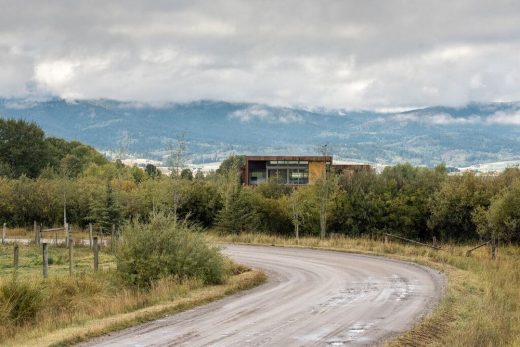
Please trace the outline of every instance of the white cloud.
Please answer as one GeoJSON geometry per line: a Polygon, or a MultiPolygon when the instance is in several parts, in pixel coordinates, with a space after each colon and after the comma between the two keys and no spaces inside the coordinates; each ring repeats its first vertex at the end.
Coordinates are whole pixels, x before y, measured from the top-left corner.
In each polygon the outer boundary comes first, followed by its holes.
{"type": "Polygon", "coordinates": [[[412,112],[413,113],[408,113],[398,114],[392,117],[392,120],[399,122],[419,122],[434,125],[442,125],[461,124],[459,125],[468,124],[473,124],[482,122],[481,118],[477,116],[463,117],[454,117],[450,115],[445,113],[431,114],[420,114],[412,112]]]}
{"type": "Polygon", "coordinates": [[[500,111],[495,113],[492,116],[488,117],[487,122],[491,124],[513,125],[520,125],[520,111],[512,112],[504,112],[500,111]]]}
{"type": "Polygon", "coordinates": [[[303,117],[296,113],[291,110],[285,110],[279,114],[274,114],[271,110],[267,109],[262,106],[258,105],[254,105],[245,109],[234,111],[229,117],[232,119],[237,119],[243,122],[250,122],[256,120],[271,123],[280,123],[284,124],[295,123],[303,123],[304,121],[303,117]]]}

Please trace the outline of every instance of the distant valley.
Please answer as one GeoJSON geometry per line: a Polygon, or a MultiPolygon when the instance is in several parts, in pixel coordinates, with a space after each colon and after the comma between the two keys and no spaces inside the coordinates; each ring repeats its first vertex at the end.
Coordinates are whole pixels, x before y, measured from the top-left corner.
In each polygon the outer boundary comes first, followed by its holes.
{"type": "Polygon", "coordinates": [[[124,152],[131,156],[163,160],[169,143],[183,135],[187,142],[188,158],[196,164],[221,160],[231,154],[316,154],[320,145],[327,144],[335,158],[341,160],[388,164],[407,162],[417,165],[432,166],[442,162],[450,166],[462,167],[491,162],[520,160],[520,103],[504,103],[470,104],[460,108],[446,107],[433,107],[397,112],[357,111],[276,107],[258,104],[211,101],[200,101],[188,103],[172,103],[158,106],[109,100],[85,100],[69,101],[57,98],[44,100],[0,99],[0,116],[6,118],[21,118],[38,123],[48,134],[70,140],[75,139],[92,145],[105,152],[124,152]]]}

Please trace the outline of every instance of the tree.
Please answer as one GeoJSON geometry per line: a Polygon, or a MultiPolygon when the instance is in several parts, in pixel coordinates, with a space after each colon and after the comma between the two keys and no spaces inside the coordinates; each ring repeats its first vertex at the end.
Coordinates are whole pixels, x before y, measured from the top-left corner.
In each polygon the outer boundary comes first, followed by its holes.
{"type": "Polygon", "coordinates": [[[228,174],[230,170],[236,171],[240,171],[241,169],[245,164],[245,156],[232,155],[223,161],[220,165],[216,172],[218,175],[224,176],[228,174]]]}
{"type": "Polygon", "coordinates": [[[60,170],[63,176],[71,178],[77,177],[82,171],[83,167],[83,165],[79,158],[78,159],[75,155],[69,154],[67,154],[60,162],[60,170]]]}
{"type": "MultiPolygon", "coordinates": [[[[327,167],[328,163],[324,162],[324,171],[319,179],[316,181],[315,186],[316,201],[318,206],[320,221],[320,238],[325,238],[327,226],[327,219],[330,209],[332,198],[336,192],[338,180],[336,175],[331,175],[329,166],[327,167]]],[[[323,156],[329,156],[329,151],[328,144],[320,146],[319,152],[323,156]]]]}
{"type": "Polygon", "coordinates": [[[294,189],[290,195],[286,199],[286,203],[289,215],[294,228],[295,235],[296,239],[299,239],[301,226],[304,224],[310,209],[309,202],[310,200],[306,193],[309,191],[302,187],[301,189],[294,189]]]}
{"type": "Polygon", "coordinates": [[[430,205],[431,214],[427,223],[429,229],[438,234],[445,240],[466,240],[478,238],[477,229],[473,219],[473,212],[480,206],[488,208],[492,194],[491,185],[487,183],[490,178],[479,177],[471,173],[466,173],[461,176],[450,176],[449,179],[444,180],[439,189],[433,196],[430,205]]]}
{"type": "Polygon", "coordinates": [[[520,180],[517,179],[511,186],[507,187],[501,192],[492,198],[489,208],[481,206],[476,209],[473,214],[473,222],[476,224],[478,233],[483,237],[491,239],[492,253],[492,257],[495,258],[499,240],[511,240],[513,239],[520,240],[520,180]]]}
{"type": "Polygon", "coordinates": [[[198,169],[196,173],[194,178],[197,180],[204,180],[205,176],[202,170],[198,169]]]}
{"type": "Polygon", "coordinates": [[[338,181],[337,176],[333,175],[329,175],[325,174],[325,175],[317,180],[314,185],[315,198],[315,202],[317,206],[319,215],[320,227],[320,238],[325,238],[327,229],[327,220],[332,209],[333,205],[333,201],[335,197],[338,192],[338,187],[337,183],[338,181]]]}
{"type": "Polygon", "coordinates": [[[22,175],[33,178],[37,177],[41,171],[48,163],[48,154],[44,133],[35,123],[30,123],[23,120],[5,119],[0,119],[0,162],[4,173],[10,173],[14,177],[18,177],[22,175]]]}
{"type": "Polygon", "coordinates": [[[147,173],[150,178],[154,179],[161,176],[161,172],[155,165],[151,164],[147,164],[145,168],[145,172],[147,173]]]}
{"type": "Polygon", "coordinates": [[[174,217],[178,217],[177,213],[185,201],[188,197],[188,192],[184,181],[174,176],[170,181],[169,186],[169,190],[171,194],[172,202],[172,208],[174,217]]]}
{"type": "Polygon", "coordinates": [[[177,135],[176,142],[169,141],[167,145],[168,157],[168,165],[170,168],[172,177],[177,177],[186,166],[185,157],[187,149],[187,142],[185,138],[185,133],[180,133],[182,134],[177,135]]]}
{"type": "Polygon", "coordinates": [[[261,219],[257,209],[260,203],[255,194],[251,189],[245,189],[238,192],[236,196],[231,201],[230,199],[228,208],[222,208],[218,217],[218,225],[223,229],[237,234],[244,231],[257,231],[259,228],[261,223],[261,219]]]}
{"type": "Polygon", "coordinates": [[[137,184],[138,184],[144,181],[146,177],[145,173],[141,168],[136,165],[135,165],[130,168],[130,170],[131,176],[133,181],[137,184]]]}
{"type": "Polygon", "coordinates": [[[112,225],[119,226],[122,221],[122,213],[121,208],[117,200],[113,191],[112,185],[110,181],[108,181],[105,190],[104,195],[99,198],[92,201],[90,207],[90,215],[88,218],[99,226],[106,229],[106,230],[110,229],[112,225]]]}
{"type": "Polygon", "coordinates": [[[133,140],[131,136],[127,130],[123,130],[125,131],[122,131],[118,139],[118,148],[116,154],[116,158],[120,160],[124,160],[127,156],[129,151],[130,146],[133,142],[133,140]]]}
{"type": "Polygon", "coordinates": [[[188,185],[189,190],[186,195],[186,198],[179,210],[180,216],[188,219],[205,227],[210,227],[214,224],[218,214],[223,205],[216,185],[200,180],[195,180],[188,185]]]}
{"type": "Polygon", "coordinates": [[[236,157],[230,157],[223,162],[217,171],[217,184],[220,190],[220,194],[222,197],[222,208],[218,217],[218,222],[221,227],[225,229],[231,226],[230,230],[238,232],[232,225],[234,209],[236,207],[236,203],[240,196],[241,187],[240,182],[240,161],[236,160],[236,157]]]}
{"type": "Polygon", "coordinates": [[[189,180],[193,180],[193,174],[191,170],[192,169],[186,168],[182,170],[180,175],[181,179],[189,180]]]}

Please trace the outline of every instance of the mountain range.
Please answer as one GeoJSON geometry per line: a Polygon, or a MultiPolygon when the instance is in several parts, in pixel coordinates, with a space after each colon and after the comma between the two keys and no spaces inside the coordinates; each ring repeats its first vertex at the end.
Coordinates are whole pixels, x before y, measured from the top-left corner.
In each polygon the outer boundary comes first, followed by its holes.
{"type": "Polygon", "coordinates": [[[182,137],[187,145],[187,156],[195,163],[221,160],[231,154],[317,154],[320,147],[325,144],[335,159],[374,163],[392,164],[405,162],[430,166],[443,162],[450,166],[466,166],[480,163],[520,159],[520,102],[498,103],[473,103],[460,107],[437,106],[394,112],[316,108],[280,107],[249,103],[233,103],[218,101],[199,101],[187,103],[170,103],[157,105],[109,100],[66,100],[59,98],[40,99],[0,99],[0,118],[19,118],[35,122],[43,128],[48,135],[85,142],[107,153],[123,152],[133,156],[162,160],[167,153],[167,147],[182,137]]]}

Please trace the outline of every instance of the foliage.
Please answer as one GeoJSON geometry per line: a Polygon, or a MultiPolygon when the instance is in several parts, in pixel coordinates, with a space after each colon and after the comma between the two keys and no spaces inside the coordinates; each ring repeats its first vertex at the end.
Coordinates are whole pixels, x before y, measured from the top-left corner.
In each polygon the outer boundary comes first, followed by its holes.
{"type": "Polygon", "coordinates": [[[180,176],[182,179],[191,180],[193,180],[193,173],[191,169],[187,168],[186,168],[182,170],[180,176]]]}
{"type": "Polygon", "coordinates": [[[223,283],[225,276],[225,271],[223,258],[215,247],[207,245],[199,233],[185,221],[179,221],[164,214],[158,214],[152,217],[149,224],[144,224],[137,222],[127,224],[123,230],[121,243],[118,247],[117,258],[117,269],[129,283],[141,286],[149,286],[153,282],[162,278],[174,277],[179,279],[194,278],[201,280],[204,284],[214,284],[223,283]]]}
{"type": "Polygon", "coordinates": [[[436,234],[440,236],[444,239],[460,240],[469,239],[473,239],[478,238],[477,229],[472,217],[475,210],[479,207],[485,207],[489,206],[492,195],[492,183],[487,177],[478,177],[471,173],[465,173],[464,175],[451,177],[443,182],[437,191],[433,196],[430,207],[431,211],[431,215],[428,221],[428,227],[436,234]]]}
{"type": "Polygon", "coordinates": [[[500,193],[492,198],[491,203],[488,209],[482,207],[475,211],[473,215],[473,221],[477,226],[480,235],[486,237],[492,236],[494,238],[509,240],[513,239],[520,240],[520,180],[515,180],[511,186],[506,188],[500,193]]]}
{"type": "Polygon", "coordinates": [[[261,221],[260,216],[257,210],[258,204],[260,201],[259,196],[250,189],[245,189],[241,191],[238,191],[230,200],[229,205],[221,210],[218,219],[218,224],[219,228],[225,231],[233,233],[239,233],[245,231],[255,231],[259,229],[261,221]]]}
{"type": "Polygon", "coordinates": [[[76,141],[68,142],[62,139],[52,138],[45,138],[45,133],[34,123],[30,123],[23,120],[0,119],[0,175],[17,178],[23,175],[33,178],[38,177],[46,167],[55,168],[67,177],[77,177],[88,163],[104,164],[108,161],[93,148],[76,141]]]}
{"type": "Polygon", "coordinates": [[[151,164],[147,164],[145,168],[145,172],[147,173],[150,178],[154,179],[161,176],[161,172],[155,165],[151,164]]]}
{"type": "Polygon", "coordinates": [[[233,155],[223,161],[220,165],[216,172],[218,175],[225,175],[229,174],[230,171],[239,171],[241,167],[245,165],[245,156],[233,155]]]}
{"type": "Polygon", "coordinates": [[[25,175],[29,177],[37,177],[40,172],[49,162],[47,148],[44,133],[35,123],[29,123],[23,120],[5,119],[0,119],[0,161],[3,173],[9,173],[14,177],[25,175]]]}
{"type": "MultiPolygon", "coordinates": [[[[60,157],[59,161],[47,163],[36,179],[22,174],[18,179],[6,176],[0,177],[0,218],[13,226],[31,227],[35,220],[46,226],[63,225],[63,207],[65,200],[68,221],[83,227],[92,222],[105,228],[120,224],[126,220],[148,220],[149,216],[160,212],[173,214],[205,228],[218,227],[222,232],[238,233],[250,231],[286,235],[294,234],[297,228],[299,236],[337,234],[359,236],[387,232],[418,240],[431,240],[434,236],[440,241],[466,241],[480,238],[497,237],[504,239],[519,240],[517,218],[513,208],[520,193],[516,186],[520,178],[520,169],[511,168],[496,176],[477,175],[470,172],[458,175],[448,175],[443,164],[434,168],[414,167],[408,164],[387,167],[379,174],[372,171],[362,171],[335,176],[295,189],[271,180],[254,187],[245,187],[241,182],[241,168],[244,162],[244,156],[232,156],[223,162],[217,171],[206,175],[198,174],[194,179],[190,170],[185,169],[172,177],[162,175],[154,165],[149,165],[143,170],[136,166],[125,166],[121,161],[108,162],[98,153],[79,143],[50,138],[46,139],[54,148],[52,157],[60,157]]],[[[0,165],[0,170],[12,171],[8,165],[0,165]]]]}
{"type": "Polygon", "coordinates": [[[108,231],[113,225],[117,227],[121,224],[122,220],[122,215],[120,206],[114,194],[111,182],[110,181],[106,183],[106,188],[103,195],[100,199],[96,199],[91,201],[90,210],[91,212],[88,218],[89,221],[94,223],[98,226],[103,228],[108,231]]]}

